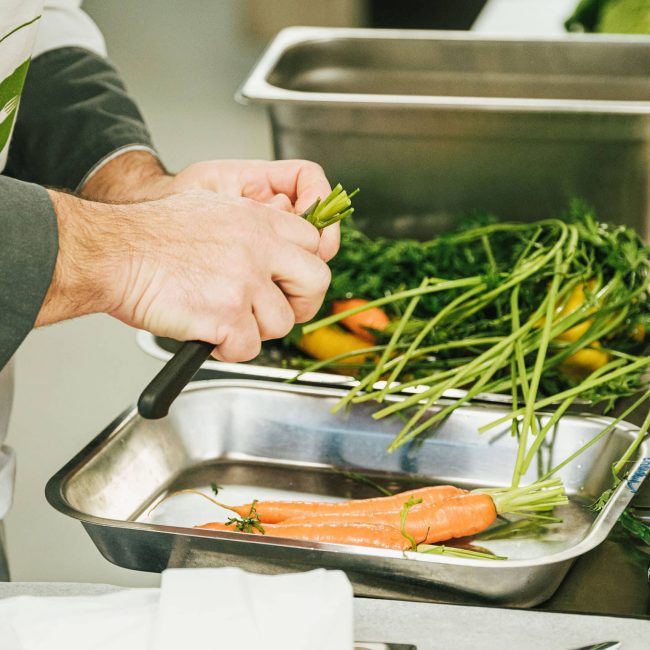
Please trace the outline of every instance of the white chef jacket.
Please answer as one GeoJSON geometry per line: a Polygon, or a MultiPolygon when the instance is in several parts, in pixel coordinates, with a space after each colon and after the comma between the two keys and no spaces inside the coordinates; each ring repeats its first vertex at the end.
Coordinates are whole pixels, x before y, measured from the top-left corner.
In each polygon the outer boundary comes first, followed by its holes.
{"type": "MultiPolygon", "coordinates": [[[[47,51],[63,47],[81,47],[102,56],[106,55],[105,43],[99,30],[89,17],[80,9],[81,0],[0,0],[0,84],[24,62],[47,51]]],[[[0,520],[4,519],[11,505],[15,470],[15,456],[13,450],[4,444],[8,427],[13,393],[13,364],[11,360],[0,372],[0,520]]],[[[0,107],[0,124],[6,119],[15,120],[16,111],[10,111],[10,107],[0,107]]],[[[7,140],[0,149],[0,172],[5,167],[9,145],[7,140]]]]}

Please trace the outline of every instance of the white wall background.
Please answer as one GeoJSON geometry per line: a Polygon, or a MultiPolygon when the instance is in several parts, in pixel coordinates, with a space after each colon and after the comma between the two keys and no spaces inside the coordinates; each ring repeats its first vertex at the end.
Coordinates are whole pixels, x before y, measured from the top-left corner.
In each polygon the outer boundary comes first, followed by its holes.
{"type": "MultiPolygon", "coordinates": [[[[137,349],[133,330],[106,316],[93,316],[33,332],[18,353],[16,401],[8,441],[18,452],[18,471],[15,503],[6,523],[10,561],[14,581],[74,581],[105,582],[122,585],[156,585],[159,576],[116,568],[101,557],[80,524],[54,511],[44,500],[45,481],[125,408],[136,400],[139,392],[161,365],[137,349]]],[[[261,109],[236,105],[232,96],[265,44],[251,41],[243,26],[243,3],[232,0],[140,0],[129,2],[90,0],[83,5],[105,34],[110,56],[122,72],[128,86],[147,119],[162,157],[169,168],[178,169],[194,160],[214,158],[249,158],[270,156],[269,127],[261,109]]]]}

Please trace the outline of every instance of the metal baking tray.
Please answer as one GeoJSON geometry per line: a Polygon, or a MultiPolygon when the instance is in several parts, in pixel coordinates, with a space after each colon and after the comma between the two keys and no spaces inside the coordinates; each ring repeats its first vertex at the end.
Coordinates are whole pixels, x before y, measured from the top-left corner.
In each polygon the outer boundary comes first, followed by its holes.
{"type": "MultiPolygon", "coordinates": [[[[394,490],[432,483],[451,483],[468,487],[509,485],[516,447],[507,427],[480,436],[475,429],[505,413],[502,406],[472,405],[459,408],[428,437],[388,454],[385,450],[403,421],[399,418],[374,421],[369,416],[373,409],[361,407],[334,416],[329,409],[345,391],[334,388],[282,385],[275,382],[214,380],[190,384],[176,401],[166,419],[154,421],[142,420],[133,408],[122,414],[47,483],[47,500],[64,514],[79,519],[103,556],[115,564],[132,569],[158,572],[168,567],[237,565],[252,571],[270,573],[304,570],[319,566],[347,571],[358,595],[488,602],[521,607],[536,605],[553,595],[574,559],[602,542],[650,469],[650,443],[643,443],[630,471],[631,478],[619,486],[605,508],[597,515],[587,506],[611,484],[610,463],[621,455],[638,429],[625,423],[561,471],[571,502],[557,512],[565,522],[550,527],[546,534],[530,539],[479,541],[480,545],[510,558],[504,561],[469,560],[331,544],[310,543],[190,528],[224,516],[216,507],[193,495],[178,495],[150,511],[168,493],[185,488],[208,489],[212,481],[223,486],[219,496],[229,503],[276,497],[327,499],[372,496],[372,490],[350,478],[345,472],[360,472],[394,490]]],[[[541,470],[572,452],[608,424],[608,418],[591,415],[566,415],[561,419],[548,445],[542,445],[539,461],[541,470]]],[[[525,476],[526,483],[536,478],[538,467],[525,476]]]]}
{"type": "Polygon", "coordinates": [[[276,158],[305,158],[319,162],[332,180],[363,190],[355,199],[355,219],[366,232],[394,237],[408,236],[415,230],[425,239],[449,227],[457,216],[473,210],[488,211],[507,219],[529,220],[565,214],[570,198],[582,197],[604,220],[625,223],[650,238],[650,160],[646,154],[650,139],[650,36],[576,35],[549,38],[493,37],[465,32],[292,27],[281,31],[258,61],[238,93],[240,100],[267,106],[276,158]]]}

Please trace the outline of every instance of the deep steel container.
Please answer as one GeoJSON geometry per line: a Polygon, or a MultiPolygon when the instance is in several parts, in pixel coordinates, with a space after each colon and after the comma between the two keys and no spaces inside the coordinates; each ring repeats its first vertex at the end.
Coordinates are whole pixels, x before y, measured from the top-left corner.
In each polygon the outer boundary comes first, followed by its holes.
{"type": "Polygon", "coordinates": [[[603,220],[625,223],[650,237],[650,38],[641,36],[568,35],[560,38],[498,38],[462,32],[289,27],[281,32],[263,54],[238,94],[243,101],[267,105],[276,158],[307,158],[321,163],[332,180],[363,189],[355,200],[359,225],[366,231],[395,237],[417,234],[423,239],[447,227],[457,215],[473,210],[490,211],[504,218],[527,220],[564,214],[572,197],[580,197],[592,205],[603,220]]]}

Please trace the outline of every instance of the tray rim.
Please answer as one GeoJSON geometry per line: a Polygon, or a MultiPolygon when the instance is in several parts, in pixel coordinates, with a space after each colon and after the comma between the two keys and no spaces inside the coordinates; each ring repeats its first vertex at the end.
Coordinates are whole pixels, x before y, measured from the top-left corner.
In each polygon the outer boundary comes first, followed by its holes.
{"type": "MultiPolygon", "coordinates": [[[[271,541],[262,539],[258,536],[242,533],[200,530],[182,527],[121,520],[101,517],[80,511],[67,501],[64,490],[67,482],[93,458],[99,454],[106,443],[119,435],[120,431],[140,417],[134,405],[126,409],[48,480],[45,490],[46,500],[58,511],[80,521],[85,525],[102,526],[176,535],[214,538],[229,542],[252,543],[277,547],[288,547],[302,550],[341,553],[343,547],[349,555],[397,559],[500,569],[532,568],[557,564],[570,561],[594,548],[604,540],[635,493],[635,486],[627,479],[618,486],[602,511],[598,514],[584,538],[571,548],[542,557],[528,559],[493,561],[466,559],[362,547],[275,538],[271,541]]],[[[344,390],[319,386],[289,385],[253,380],[215,379],[191,382],[180,395],[222,388],[239,388],[297,393],[313,396],[334,397],[345,394],[344,390]]],[[[628,474],[640,485],[650,472],[650,440],[646,439],[640,446],[637,460],[628,474]]],[[[586,413],[572,413],[568,417],[582,417],[597,422],[610,423],[614,418],[586,413]]],[[[631,435],[640,428],[622,421],[618,426],[626,433],[631,435]]],[[[459,408],[493,409],[496,407],[478,403],[473,403],[459,408]]],[[[544,414],[550,411],[539,411],[544,414]]]]}
{"type": "Polygon", "coordinates": [[[384,29],[292,26],[282,29],[268,45],[235,95],[236,100],[243,103],[319,105],[400,107],[476,111],[539,112],[549,113],[633,115],[642,116],[650,115],[650,101],[510,98],[472,96],[451,96],[312,92],[290,90],[273,85],[266,79],[286,50],[297,45],[329,41],[339,38],[363,40],[428,40],[454,42],[568,43],[587,44],[650,45],[650,37],[642,35],[626,35],[574,34],[528,37],[516,35],[487,35],[461,31],[384,29]]]}
{"type": "MultiPolygon", "coordinates": [[[[347,375],[319,372],[306,372],[273,366],[250,363],[235,363],[218,361],[214,359],[210,359],[201,366],[201,370],[230,374],[245,375],[255,379],[265,380],[270,379],[290,381],[294,380],[296,385],[305,385],[316,384],[320,386],[350,388],[357,385],[358,381],[347,375]]],[[[144,330],[138,330],[136,334],[136,341],[138,345],[144,352],[157,359],[166,362],[172,358],[173,354],[160,346],[156,340],[156,336],[144,330]]],[[[484,402],[507,405],[512,402],[511,396],[505,394],[489,393],[479,393],[474,397],[474,402],[484,402]]],[[[445,399],[456,399],[465,397],[466,391],[459,389],[449,389],[443,395],[445,399]]],[[[424,386],[405,389],[401,394],[415,394],[427,388],[424,386]]],[[[379,381],[374,384],[375,389],[384,388],[385,382],[379,381]]],[[[575,400],[577,405],[586,403],[575,400]]]]}

